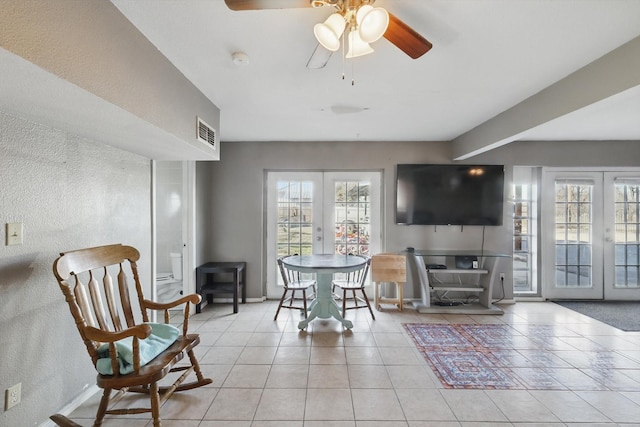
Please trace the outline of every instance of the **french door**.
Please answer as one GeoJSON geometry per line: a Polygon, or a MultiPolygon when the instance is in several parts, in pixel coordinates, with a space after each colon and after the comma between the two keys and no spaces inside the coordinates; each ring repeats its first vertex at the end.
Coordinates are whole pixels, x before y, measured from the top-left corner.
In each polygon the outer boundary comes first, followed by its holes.
{"type": "Polygon", "coordinates": [[[381,233],[380,221],[381,211],[380,193],[381,172],[289,172],[269,171],[267,175],[267,194],[266,225],[267,229],[266,248],[267,298],[278,298],[282,295],[281,282],[275,259],[280,256],[295,254],[364,254],[369,255],[380,251],[381,233]]]}
{"type": "Polygon", "coordinates": [[[545,298],[562,299],[640,300],[640,284],[639,280],[640,264],[640,171],[572,171],[546,170],[543,179],[543,270],[543,290],[545,298]]]}

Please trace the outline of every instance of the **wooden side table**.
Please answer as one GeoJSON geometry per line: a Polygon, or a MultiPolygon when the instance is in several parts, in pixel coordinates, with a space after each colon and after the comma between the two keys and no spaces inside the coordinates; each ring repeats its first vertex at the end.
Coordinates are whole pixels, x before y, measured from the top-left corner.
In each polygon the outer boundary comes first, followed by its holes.
{"type": "MultiPolygon", "coordinates": [[[[233,298],[233,312],[238,314],[238,301],[240,294],[243,305],[246,301],[246,262],[209,262],[196,268],[196,292],[204,298],[206,297],[208,303],[212,303],[214,294],[232,294],[233,298]],[[233,277],[229,281],[229,276],[233,277]]],[[[196,305],[196,313],[201,313],[201,303],[196,305]]]]}
{"type": "Polygon", "coordinates": [[[374,282],[374,297],[375,305],[378,310],[382,309],[381,304],[391,304],[396,305],[399,311],[403,311],[403,288],[406,281],[406,257],[402,255],[382,253],[383,254],[377,254],[372,257],[371,269],[372,273],[372,282],[374,282]],[[381,291],[380,286],[384,283],[394,283],[396,287],[396,298],[389,298],[381,296],[381,291]]]}

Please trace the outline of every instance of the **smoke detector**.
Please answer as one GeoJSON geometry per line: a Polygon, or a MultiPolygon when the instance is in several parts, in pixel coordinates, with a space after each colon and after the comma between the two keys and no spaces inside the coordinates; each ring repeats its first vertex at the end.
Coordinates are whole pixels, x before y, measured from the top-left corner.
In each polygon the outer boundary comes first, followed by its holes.
{"type": "Polygon", "coordinates": [[[232,55],[232,62],[237,66],[245,66],[249,64],[249,57],[246,53],[242,52],[234,52],[232,55]]]}

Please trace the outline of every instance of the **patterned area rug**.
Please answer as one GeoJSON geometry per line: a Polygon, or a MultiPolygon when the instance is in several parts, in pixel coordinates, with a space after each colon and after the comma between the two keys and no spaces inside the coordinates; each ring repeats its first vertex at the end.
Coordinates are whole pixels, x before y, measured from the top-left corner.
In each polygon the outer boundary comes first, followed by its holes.
{"type": "Polygon", "coordinates": [[[566,389],[563,384],[569,376],[584,389],[593,390],[605,390],[604,380],[598,380],[597,374],[606,377],[614,367],[606,362],[614,359],[612,353],[603,347],[593,352],[594,364],[592,368],[593,376],[585,375],[569,363],[559,357],[551,350],[557,343],[559,338],[553,326],[541,325],[528,325],[522,333],[507,325],[447,324],[411,324],[403,324],[427,362],[446,388],[477,389],[530,389],[559,390],[566,389]]]}

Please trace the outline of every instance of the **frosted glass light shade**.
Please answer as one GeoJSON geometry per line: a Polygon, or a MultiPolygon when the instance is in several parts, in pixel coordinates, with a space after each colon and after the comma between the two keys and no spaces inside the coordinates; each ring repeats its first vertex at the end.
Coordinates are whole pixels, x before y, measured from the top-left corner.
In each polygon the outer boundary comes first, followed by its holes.
{"type": "Polygon", "coordinates": [[[334,13],[327,18],[324,23],[319,23],[314,26],[314,34],[317,40],[322,46],[331,51],[337,51],[340,46],[340,38],[345,30],[346,22],[343,16],[338,13],[334,13]]]}
{"type": "Polygon", "coordinates": [[[349,48],[345,58],[353,58],[369,54],[374,51],[369,45],[362,40],[358,31],[353,29],[349,34],[349,48]]]}
{"type": "Polygon", "coordinates": [[[371,43],[376,41],[382,37],[386,31],[389,23],[389,16],[387,11],[380,7],[375,8],[370,5],[364,5],[357,10],[356,17],[356,23],[357,21],[360,36],[363,42],[367,43],[371,43]]]}

